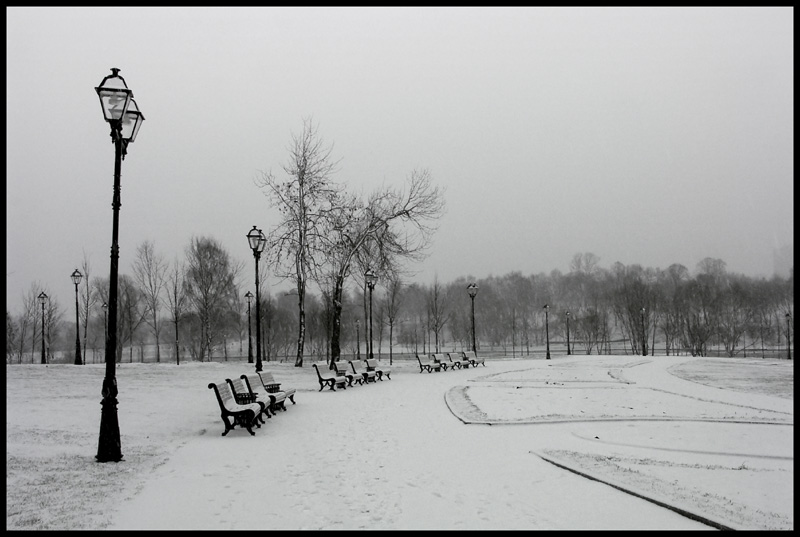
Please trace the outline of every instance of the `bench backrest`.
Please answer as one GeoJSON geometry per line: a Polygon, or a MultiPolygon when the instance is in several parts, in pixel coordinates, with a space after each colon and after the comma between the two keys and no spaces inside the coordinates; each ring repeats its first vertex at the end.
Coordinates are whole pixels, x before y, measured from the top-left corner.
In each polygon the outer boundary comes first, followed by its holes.
{"type": "Polygon", "coordinates": [[[462,354],[461,352],[449,352],[448,354],[447,352],[449,359],[453,362],[462,362],[466,361],[466,359],[462,354]]]}
{"type": "Polygon", "coordinates": [[[430,358],[426,356],[425,358],[422,357],[418,354],[416,354],[416,357],[418,361],[419,361],[421,365],[425,365],[431,363],[431,359],[430,358]]]}
{"type": "Polygon", "coordinates": [[[217,396],[218,401],[222,407],[229,411],[233,411],[237,405],[227,381],[223,382],[209,384],[209,387],[213,387],[217,396]]]}
{"type": "Polygon", "coordinates": [[[264,389],[261,378],[256,372],[252,374],[247,374],[240,377],[244,382],[249,390],[250,393],[256,393],[260,391],[264,391],[264,389]]]}
{"type": "Polygon", "coordinates": [[[347,366],[347,362],[343,361],[337,361],[335,362],[334,363],[334,367],[337,374],[341,376],[342,375],[349,375],[350,373],[347,366]]]}
{"type": "Polygon", "coordinates": [[[432,359],[433,360],[439,362],[444,362],[446,363],[450,361],[446,356],[444,353],[436,353],[431,355],[432,359]]]}
{"type": "Polygon", "coordinates": [[[349,363],[350,363],[354,373],[360,374],[364,372],[362,369],[362,364],[361,360],[357,359],[353,360],[350,360],[349,363]]]}
{"type": "Polygon", "coordinates": [[[333,371],[329,369],[328,364],[324,363],[313,363],[319,377],[323,379],[323,380],[333,378],[340,376],[333,371]]]}
{"type": "Polygon", "coordinates": [[[229,383],[234,394],[247,394],[251,393],[249,389],[241,378],[236,378],[232,379],[225,379],[229,383]]]}
{"type": "Polygon", "coordinates": [[[475,359],[476,357],[475,352],[473,351],[464,351],[463,354],[465,359],[475,359]]]}
{"type": "Polygon", "coordinates": [[[366,362],[366,367],[369,369],[375,370],[379,370],[380,369],[378,365],[378,363],[376,359],[367,359],[366,362]]]}

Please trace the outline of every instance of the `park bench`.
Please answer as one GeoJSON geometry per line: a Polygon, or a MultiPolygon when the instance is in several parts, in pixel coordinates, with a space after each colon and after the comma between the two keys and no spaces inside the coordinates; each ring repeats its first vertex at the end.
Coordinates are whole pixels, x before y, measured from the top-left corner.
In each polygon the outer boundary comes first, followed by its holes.
{"type": "Polygon", "coordinates": [[[256,396],[257,400],[261,400],[268,401],[268,417],[270,412],[275,415],[278,409],[286,410],[284,403],[287,397],[286,393],[282,391],[272,392],[268,392],[262,381],[261,376],[257,373],[244,374],[240,377],[244,382],[249,391],[256,396]]]}
{"type": "Polygon", "coordinates": [[[334,369],[338,375],[344,376],[348,381],[348,386],[353,386],[353,382],[355,381],[357,385],[364,383],[364,379],[363,375],[350,371],[347,366],[347,362],[343,361],[334,361],[334,369]]]}
{"type": "Polygon", "coordinates": [[[448,355],[452,363],[460,368],[469,368],[470,362],[463,354],[463,352],[449,352],[448,355]]]}
{"type": "Polygon", "coordinates": [[[367,371],[373,371],[377,373],[378,379],[382,381],[384,376],[390,380],[390,376],[391,370],[387,367],[379,365],[378,361],[375,359],[368,359],[365,361],[366,365],[367,371]]]}
{"type": "Polygon", "coordinates": [[[263,416],[265,413],[268,419],[270,416],[270,404],[269,400],[258,399],[256,394],[252,392],[241,378],[229,379],[226,378],[225,381],[229,386],[232,393],[237,404],[243,404],[257,403],[262,409],[257,418],[260,423],[265,423],[263,416]]]}
{"type": "Polygon", "coordinates": [[[365,369],[363,364],[360,359],[359,359],[349,361],[352,368],[353,373],[362,377],[363,383],[376,382],[377,376],[376,372],[365,369]]]}
{"type": "Polygon", "coordinates": [[[420,366],[420,373],[426,370],[430,373],[433,371],[441,371],[441,364],[432,360],[428,357],[422,359],[418,353],[416,356],[420,366]]]}
{"type": "MultiPolygon", "coordinates": [[[[295,405],[294,396],[296,392],[296,388],[291,388],[281,387],[281,383],[278,383],[274,377],[273,373],[268,371],[263,371],[258,373],[264,386],[268,393],[284,392],[286,394],[286,398],[290,400],[295,405]]],[[[285,410],[285,406],[281,407],[285,410]]]]}
{"type": "Polygon", "coordinates": [[[346,377],[330,370],[328,365],[324,363],[319,364],[315,362],[313,365],[317,373],[318,379],[320,386],[320,392],[325,386],[329,386],[330,389],[334,391],[336,386],[346,389],[347,380],[346,377]]]}
{"type": "Polygon", "coordinates": [[[474,368],[479,364],[483,364],[485,368],[485,363],[484,358],[477,356],[475,351],[463,351],[463,357],[471,363],[474,368]]]}
{"type": "Polygon", "coordinates": [[[431,355],[431,359],[435,362],[439,364],[444,371],[447,371],[448,367],[450,367],[452,371],[456,368],[456,364],[452,362],[448,356],[444,353],[435,353],[431,355]]]}
{"type": "Polygon", "coordinates": [[[221,382],[219,383],[209,383],[208,388],[213,389],[217,399],[220,408],[222,421],[225,425],[225,430],[222,434],[223,437],[237,426],[243,427],[252,435],[256,435],[252,428],[253,424],[260,428],[257,417],[262,410],[262,406],[256,403],[240,404],[236,403],[234,396],[227,382],[221,382]]]}

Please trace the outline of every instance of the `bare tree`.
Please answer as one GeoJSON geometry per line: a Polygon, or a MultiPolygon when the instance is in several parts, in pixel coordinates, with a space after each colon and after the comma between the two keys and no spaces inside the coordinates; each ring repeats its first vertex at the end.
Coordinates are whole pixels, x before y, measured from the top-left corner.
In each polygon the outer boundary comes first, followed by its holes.
{"type": "Polygon", "coordinates": [[[187,298],[185,290],[185,273],[184,266],[176,258],[166,279],[166,303],[170,313],[171,320],[174,324],[175,332],[175,352],[176,364],[180,366],[180,359],[179,324],[186,306],[187,298]]]}
{"type": "Polygon", "coordinates": [[[145,316],[147,324],[152,328],[156,346],[156,362],[160,362],[160,328],[158,316],[162,302],[161,297],[162,291],[166,284],[166,272],[168,268],[162,256],[156,253],[153,243],[149,241],[145,241],[137,248],[133,268],[134,277],[142,292],[145,306],[145,316]]]}
{"type": "Polygon", "coordinates": [[[305,301],[307,281],[320,265],[321,225],[341,189],[331,181],[331,175],[335,172],[338,163],[331,158],[332,147],[325,147],[311,119],[304,119],[302,134],[293,137],[293,144],[289,151],[291,159],[282,167],[289,179],[280,180],[270,172],[263,173],[257,184],[265,190],[273,207],[277,207],[281,215],[281,221],[268,234],[269,264],[274,267],[278,277],[292,280],[297,290],[299,320],[295,366],[302,367],[305,337],[305,301]]]}
{"type": "Polygon", "coordinates": [[[200,323],[200,356],[201,362],[206,357],[211,358],[213,342],[220,336],[219,330],[223,325],[225,316],[235,300],[236,288],[235,283],[243,267],[243,262],[234,263],[226,250],[215,239],[204,237],[192,239],[186,251],[187,269],[184,282],[188,299],[194,307],[200,323]]]}
{"type": "Polygon", "coordinates": [[[326,235],[326,249],[331,270],[333,287],[333,314],[331,351],[332,361],[338,360],[340,355],[340,344],[342,301],[345,282],[360,254],[368,250],[374,257],[368,265],[377,267],[397,265],[396,260],[418,260],[423,258],[436,224],[444,209],[444,203],[441,190],[433,186],[429,171],[415,171],[410,175],[405,191],[388,188],[379,190],[369,197],[366,203],[362,203],[354,196],[341,196],[331,212],[329,220],[330,229],[326,235]]]}
{"type": "Polygon", "coordinates": [[[83,338],[83,363],[86,364],[86,354],[90,313],[97,300],[93,287],[90,283],[91,265],[88,256],[84,250],[83,260],[81,268],[85,279],[85,285],[81,295],[83,308],[80,316],[83,322],[84,331],[83,338]]]}
{"type": "Polygon", "coordinates": [[[434,334],[434,344],[435,352],[440,352],[440,335],[443,329],[450,317],[450,312],[442,285],[439,283],[438,276],[435,276],[432,286],[427,297],[427,306],[430,322],[430,327],[434,334]]]}
{"type": "Polygon", "coordinates": [[[387,321],[389,328],[389,353],[390,365],[392,365],[393,355],[393,330],[397,317],[399,311],[403,301],[402,287],[403,285],[402,280],[398,277],[391,277],[386,284],[386,292],[384,298],[385,308],[387,321]]]}

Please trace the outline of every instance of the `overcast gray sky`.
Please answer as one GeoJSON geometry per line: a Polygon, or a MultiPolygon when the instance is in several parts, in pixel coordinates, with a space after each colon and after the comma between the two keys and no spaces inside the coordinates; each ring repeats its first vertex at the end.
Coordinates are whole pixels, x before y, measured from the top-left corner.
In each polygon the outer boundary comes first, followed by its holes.
{"type": "Polygon", "coordinates": [[[607,269],[616,262],[662,268],[678,262],[691,270],[705,257],[722,258],[732,272],[771,277],[774,247],[793,243],[793,8],[7,8],[7,306],[14,313],[33,282],[42,283],[69,312],[75,297],[70,275],[87,254],[95,277],[109,277],[114,150],[94,87],[116,66],[130,87],[146,119],[122,166],[122,205],[120,215],[120,272],[130,274],[136,247],[147,239],[169,260],[180,257],[192,236],[213,236],[246,265],[245,281],[252,281],[253,259],[245,235],[254,224],[267,232],[278,220],[254,179],[263,171],[281,172],[291,140],[310,116],[342,165],[334,179],[359,192],[401,183],[416,168],[427,168],[446,192],[447,210],[428,256],[414,280],[422,283],[521,272],[526,275],[558,269],[565,273],[575,252],[593,252],[607,269]]]}

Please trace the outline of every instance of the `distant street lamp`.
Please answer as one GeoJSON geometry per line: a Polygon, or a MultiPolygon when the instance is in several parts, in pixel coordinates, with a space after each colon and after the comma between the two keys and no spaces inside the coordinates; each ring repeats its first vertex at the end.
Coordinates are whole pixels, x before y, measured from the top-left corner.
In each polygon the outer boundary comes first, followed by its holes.
{"type": "MultiPolygon", "coordinates": [[[[102,305],[102,308],[104,312],[104,340],[107,340],[108,335],[107,328],[107,313],[108,305],[105,301],[102,305]]],[[[93,364],[94,362],[94,354],[93,356],[93,364]]]]}
{"type": "Polygon", "coordinates": [[[360,323],[359,319],[356,319],[356,328],[357,350],[357,358],[360,362],[361,357],[360,352],[360,338],[359,331],[360,323]]]}
{"type": "Polygon", "coordinates": [[[542,307],[545,311],[546,317],[546,360],[551,358],[550,354],[549,335],[549,323],[548,316],[549,310],[549,306],[550,305],[546,304],[542,307]]]}
{"type": "Polygon", "coordinates": [[[475,307],[474,300],[476,295],[478,291],[478,287],[476,283],[472,283],[467,286],[467,290],[469,295],[471,299],[471,310],[472,332],[472,351],[476,354],[476,344],[475,321],[475,307]]]}
{"type": "Polygon", "coordinates": [[[786,317],[787,325],[787,359],[791,360],[791,349],[790,330],[791,326],[790,324],[791,318],[791,314],[787,312],[785,316],[786,317]]]}
{"type": "Polygon", "coordinates": [[[256,328],[257,332],[256,341],[256,372],[262,372],[261,332],[260,315],[260,300],[259,277],[258,263],[261,255],[265,247],[266,239],[261,230],[254,225],[247,235],[247,237],[255,259],[256,314],[256,328]]]}
{"type": "Polygon", "coordinates": [[[368,269],[365,274],[365,278],[369,291],[369,350],[368,348],[369,359],[374,359],[373,350],[373,336],[372,313],[372,298],[373,292],[377,279],[377,274],[372,269],[368,269]]]}
{"type": "Polygon", "coordinates": [[[38,295],[38,299],[41,305],[42,311],[42,339],[41,364],[46,364],[45,335],[45,304],[48,299],[48,297],[43,291],[38,295]]]}
{"type": "Polygon", "coordinates": [[[642,336],[642,355],[647,356],[646,336],[645,319],[645,309],[643,306],[640,311],[641,311],[642,336]]]}
{"type": "Polygon", "coordinates": [[[244,295],[247,300],[248,308],[248,363],[252,364],[253,362],[252,344],[251,327],[251,301],[254,295],[249,291],[244,295]]]}
{"type": "Polygon", "coordinates": [[[79,335],[79,313],[78,290],[78,286],[82,278],[82,275],[77,268],[71,275],[72,280],[75,286],[76,318],[76,352],[74,362],[75,365],[82,365],[81,356],[81,351],[79,335]]]}
{"type": "Polygon", "coordinates": [[[144,118],[133,98],[133,94],[122,77],[118,75],[119,68],[111,68],[112,74],[104,78],[99,86],[95,88],[100,100],[104,118],[110,124],[112,141],[115,147],[115,164],[112,208],[113,216],[109,287],[109,323],[105,354],[106,368],[102,391],[103,396],[98,451],[96,458],[98,462],[119,462],[122,458],[116,399],[118,391],[115,373],[117,338],[117,306],[119,249],[118,244],[119,224],[121,163],[127,152],[127,146],[134,141],[144,118]]]}
{"type": "Polygon", "coordinates": [[[570,312],[568,311],[567,310],[566,315],[567,345],[567,355],[571,355],[570,344],[569,330],[569,326],[570,312]]]}

